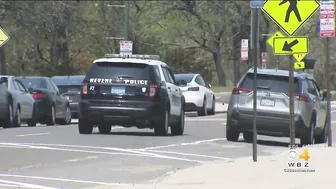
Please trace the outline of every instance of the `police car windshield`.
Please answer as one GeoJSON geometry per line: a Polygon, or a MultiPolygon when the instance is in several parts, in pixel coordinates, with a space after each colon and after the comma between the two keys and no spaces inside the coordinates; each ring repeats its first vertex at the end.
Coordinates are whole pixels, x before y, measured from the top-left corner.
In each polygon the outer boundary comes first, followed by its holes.
{"type": "Polygon", "coordinates": [[[136,63],[112,62],[97,62],[92,65],[86,76],[88,80],[88,78],[97,78],[112,79],[116,79],[116,78],[120,79],[125,78],[140,79],[144,79],[148,80],[149,78],[149,65],[140,63],[136,63]]]}
{"type": "MultiPolygon", "coordinates": [[[[267,91],[279,93],[284,93],[288,92],[289,88],[289,77],[285,76],[268,75],[264,74],[258,74],[257,77],[257,90],[262,91],[267,91]]],[[[248,88],[253,89],[253,74],[249,72],[240,86],[242,88],[248,88]]],[[[299,92],[299,83],[297,78],[295,78],[294,81],[294,86],[295,92],[299,92]]]]}

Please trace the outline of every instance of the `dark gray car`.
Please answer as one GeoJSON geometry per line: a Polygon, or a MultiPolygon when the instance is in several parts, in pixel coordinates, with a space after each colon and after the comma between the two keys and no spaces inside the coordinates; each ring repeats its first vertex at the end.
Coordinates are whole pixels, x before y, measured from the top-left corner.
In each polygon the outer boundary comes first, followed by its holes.
{"type": "Polygon", "coordinates": [[[70,76],[57,76],[51,77],[51,78],[58,87],[60,90],[60,91],[69,101],[72,114],[72,118],[78,118],[78,105],[80,98],[81,83],[82,83],[85,77],[84,75],[72,75],[70,76]]]}

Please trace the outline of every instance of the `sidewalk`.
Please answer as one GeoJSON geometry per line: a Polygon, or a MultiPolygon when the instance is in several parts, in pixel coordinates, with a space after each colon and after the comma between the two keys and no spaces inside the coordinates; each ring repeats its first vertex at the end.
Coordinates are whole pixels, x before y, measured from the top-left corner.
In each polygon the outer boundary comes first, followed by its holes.
{"type": "MultiPolygon", "coordinates": [[[[167,177],[160,183],[144,185],[118,186],[104,187],[100,186],[95,189],[104,189],[157,189],[221,189],[225,188],[246,189],[308,189],[331,188],[336,188],[336,178],[334,174],[336,170],[336,147],[325,147],[325,145],[318,145],[320,146],[309,147],[310,163],[310,169],[315,169],[315,172],[283,172],[287,168],[288,158],[288,150],[285,150],[273,156],[259,157],[257,163],[252,163],[252,157],[239,159],[234,162],[215,162],[179,171],[167,177]]],[[[297,149],[301,152],[302,152],[302,149],[297,149]]]]}

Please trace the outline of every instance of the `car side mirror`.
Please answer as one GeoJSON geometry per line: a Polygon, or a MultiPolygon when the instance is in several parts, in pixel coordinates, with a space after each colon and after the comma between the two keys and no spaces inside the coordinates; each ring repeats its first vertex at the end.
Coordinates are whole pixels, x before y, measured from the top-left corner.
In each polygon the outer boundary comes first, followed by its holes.
{"type": "Polygon", "coordinates": [[[1,85],[3,83],[4,83],[8,82],[8,78],[6,77],[1,77],[0,80],[1,85]]]}
{"type": "Polygon", "coordinates": [[[28,91],[31,95],[33,93],[34,89],[30,87],[29,89],[28,87],[28,91]]]}
{"type": "Polygon", "coordinates": [[[178,80],[176,83],[177,86],[186,86],[187,84],[188,83],[184,80],[178,80]]]}
{"type": "Polygon", "coordinates": [[[213,86],[210,84],[208,84],[207,87],[210,88],[213,86]]]}

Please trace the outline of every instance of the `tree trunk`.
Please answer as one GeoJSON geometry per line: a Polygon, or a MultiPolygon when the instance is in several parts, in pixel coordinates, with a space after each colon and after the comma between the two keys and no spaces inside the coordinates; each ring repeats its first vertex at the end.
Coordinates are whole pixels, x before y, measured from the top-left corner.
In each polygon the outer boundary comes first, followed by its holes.
{"type": "Polygon", "coordinates": [[[0,48],[0,61],[1,75],[7,75],[6,65],[6,61],[5,52],[4,46],[3,46],[1,47],[0,48]]]}
{"type": "Polygon", "coordinates": [[[221,64],[221,57],[219,53],[215,52],[212,53],[215,65],[218,78],[218,84],[221,86],[226,86],[226,76],[224,70],[223,72],[223,68],[221,64]]]}

